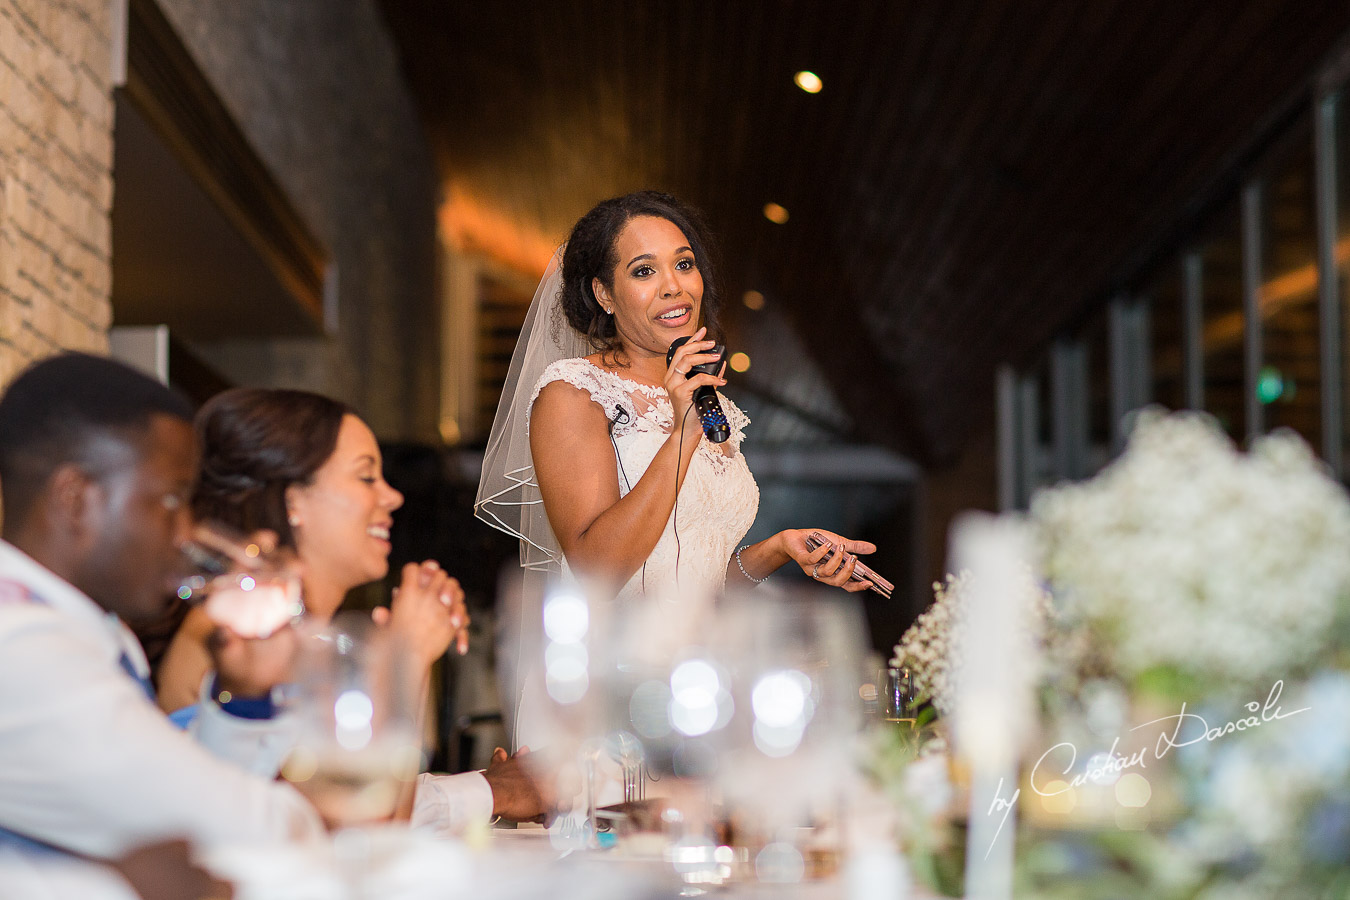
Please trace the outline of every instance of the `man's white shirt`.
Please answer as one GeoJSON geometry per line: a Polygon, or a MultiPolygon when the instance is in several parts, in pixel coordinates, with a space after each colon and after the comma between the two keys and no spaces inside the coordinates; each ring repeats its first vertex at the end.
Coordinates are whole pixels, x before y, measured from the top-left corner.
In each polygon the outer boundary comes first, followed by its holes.
{"type": "Polygon", "coordinates": [[[181,836],[199,843],[313,839],[325,833],[314,809],[290,786],[253,775],[215,756],[169,722],[122,666],[123,654],[140,677],[149,671],[142,649],[128,628],[92,600],[7,542],[0,545],[0,684],[0,826],[38,841],[94,857],[112,857],[144,843],[181,836]]]}

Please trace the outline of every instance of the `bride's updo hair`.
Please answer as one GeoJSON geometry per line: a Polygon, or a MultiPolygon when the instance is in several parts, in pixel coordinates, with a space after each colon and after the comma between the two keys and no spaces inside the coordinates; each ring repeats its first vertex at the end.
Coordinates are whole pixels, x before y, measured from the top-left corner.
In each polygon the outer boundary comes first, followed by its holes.
{"type": "Polygon", "coordinates": [[[714,248],[711,235],[700,213],[669,194],[653,191],[640,191],[601,202],[577,221],[566,242],[562,264],[563,283],[561,305],[570,326],[583,335],[596,350],[609,353],[619,347],[614,317],[605,313],[594,295],[592,281],[597,277],[612,291],[618,262],[616,240],[628,222],[635,217],[647,216],[666,219],[679,228],[686,238],[703,281],[704,291],[701,301],[702,316],[710,337],[720,337],[721,290],[715,272],[714,248]]]}
{"type": "Polygon", "coordinates": [[[311,483],[317,470],[333,455],[343,417],[354,412],[344,403],[306,391],[241,388],[221,392],[206,403],[196,417],[196,428],[202,450],[200,477],[191,503],[197,519],[214,519],[247,534],[262,528],[276,532],[280,546],[295,549],[294,536],[288,522],[285,492],[290,485],[311,483]]]}

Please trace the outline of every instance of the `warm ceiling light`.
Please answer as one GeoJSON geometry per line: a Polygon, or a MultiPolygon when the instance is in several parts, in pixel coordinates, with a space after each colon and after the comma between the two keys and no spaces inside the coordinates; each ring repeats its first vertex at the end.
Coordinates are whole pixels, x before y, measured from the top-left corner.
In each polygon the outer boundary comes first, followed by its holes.
{"type": "Polygon", "coordinates": [[[746,307],[752,310],[760,310],[764,308],[765,304],[765,298],[763,294],[756,290],[749,290],[744,293],[743,298],[743,302],[746,307]]]}
{"type": "Polygon", "coordinates": [[[735,352],[730,357],[728,363],[732,370],[739,373],[745,373],[750,367],[751,362],[749,356],[743,352],[735,352]]]}
{"type": "Polygon", "coordinates": [[[763,211],[764,216],[772,222],[779,224],[785,224],[789,218],[789,214],[786,208],[779,204],[772,202],[764,204],[763,211]]]}
{"type": "Polygon", "coordinates": [[[814,73],[808,70],[804,70],[796,73],[794,77],[794,81],[799,88],[807,93],[814,94],[820,92],[823,86],[822,80],[814,73]]]}

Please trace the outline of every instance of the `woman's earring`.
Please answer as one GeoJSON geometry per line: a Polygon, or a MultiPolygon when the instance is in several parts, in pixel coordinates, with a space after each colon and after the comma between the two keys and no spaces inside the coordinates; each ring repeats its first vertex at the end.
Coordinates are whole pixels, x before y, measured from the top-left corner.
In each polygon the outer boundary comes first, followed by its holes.
{"type": "Polygon", "coordinates": [[[287,517],[288,525],[293,528],[300,526],[300,517],[294,513],[289,513],[287,517]]]}

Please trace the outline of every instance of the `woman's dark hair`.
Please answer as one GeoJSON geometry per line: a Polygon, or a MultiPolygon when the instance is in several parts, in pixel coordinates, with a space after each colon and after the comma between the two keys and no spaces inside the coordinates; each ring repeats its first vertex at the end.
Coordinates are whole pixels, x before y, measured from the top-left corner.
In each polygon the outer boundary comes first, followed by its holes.
{"type": "Polygon", "coordinates": [[[618,262],[616,242],[624,227],[634,217],[649,216],[665,219],[679,228],[688,241],[704,284],[701,304],[704,321],[710,337],[720,337],[721,294],[716,272],[715,250],[711,235],[700,213],[669,194],[653,191],[640,191],[604,201],[585,214],[574,226],[566,242],[562,265],[563,285],[561,303],[569,325],[586,337],[591,346],[605,353],[618,348],[614,318],[604,312],[593,292],[592,283],[597,276],[606,287],[612,289],[618,262]]]}
{"type": "Polygon", "coordinates": [[[275,531],[281,546],[295,549],[294,537],[288,521],[285,492],[290,485],[311,483],[315,473],[334,452],[343,416],[354,413],[345,403],[305,391],[241,388],[217,394],[203,406],[196,418],[196,428],[202,448],[201,474],[191,503],[197,519],[213,519],[247,533],[263,528],[275,531]]]}

